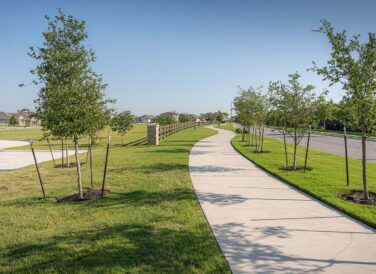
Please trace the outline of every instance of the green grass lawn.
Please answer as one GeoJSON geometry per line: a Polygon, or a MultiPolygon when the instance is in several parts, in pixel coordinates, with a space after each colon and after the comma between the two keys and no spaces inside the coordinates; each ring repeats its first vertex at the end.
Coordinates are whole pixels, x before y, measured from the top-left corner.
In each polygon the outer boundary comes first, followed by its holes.
{"type": "MultiPolygon", "coordinates": [[[[40,168],[45,184],[48,201],[42,201],[40,188],[34,165],[13,171],[0,173],[0,272],[29,272],[92,273],[96,272],[115,273],[230,273],[228,265],[220,251],[200,207],[191,184],[188,168],[189,153],[194,143],[203,138],[215,134],[214,130],[201,127],[182,131],[164,140],[159,147],[145,145],[146,129],[144,125],[136,125],[133,130],[126,135],[124,147],[120,145],[120,137],[114,135],[110,152],[107,185],[111,193],[103,199],[82,202],[56,203],[56,199],[78,191],[74,168],[66,169],[54,168],[51,162],[42,163],[40,168]]],[[[94,145],[93,151],[96,187],[100,186],[103,171],[106,141],[94,145]]],[[[82,169],[84,186],[89,187],[89,174],[88,165],[83,165],[82,169]]],[[[10,138],[19,139],[22,135],[10,135],[0,132],[0,138],[10,138]]],[[[29,130],[27,138],[39,138],[40,132],[29,130]]],[[[39,143],[38,147],[46,148],[46,143],[39,143]]],[[[85,163],[85,154],[81,154],[81,161],[85,163]]]]}
{"type": "MultiPolygon", "coordinates": [[[[346,187],[345,166],[345,159],[344,157],[315,150],[309,150],[308,167],[312,169],[306,172],[300,171],[285,171],[279,169],[285,165],[284,142],[269,138],[264,138],[264,147],[265,153],[254,153],[255,148],[247,145],[241,141],[241,134],[238,134],[232,141],[233,146],[246,157],[258,165],[284,181],[305,192],[361,221],[368,224],[376,229],[376,206],[355,204],[347,201],[342,200],[339,196],[343,192],[351,190],[362,190],[361,165],[361,161],[357,160],[349,159],[350,181],[350,186],[346,187]]],[[[376,193],[376,164],[367,163],[369,190],[376,193]]],[[[298,147],[298,165],[304,165],[305,147],[298,147]]],[[[288,145],[290,165],[292,162],[293,145],[288,145]]]]}
{"type": "MultiPolygon", "coordinates": [[[[0,130],[0,139],[7,140],[33,140],[35,143],[35,149],[47,150],[49,149],[48,145],[47,140],[43,138],[43,134],[40,128],[33,128],[18,128],[12,129],[0,130]]],[[[138,129],[142,129],[145,138],[146,130],[145,125],[139,124],[134,124],[134,130],[130,131],[125,137],[125,141],[128,137],[128,139],[133,140],[133,135],[137,135],[138,138],[140,134],[138,129]]],[[[61,150],[61,140],[56,138],[56,141],[53,137],[49,137],[50,144],[53,150],[61,150]]],[[[97,142],[104,142],[103,145],[107,140],[108,129],[101,131],[97,138],[97,142]]],[[[86,149],[88,141],[88,137],[81,137],[79,141],[80,147],[86,149]]],[[[114,142],[120,144],[122,139],[114,132],[110,132],[114,142]]],[[[11,150],[19,150],[30,149],[29,145],[26,146],[9,148],[11,150]]],[[[73,139],[71,137],[68,141],[68,149],[74,149],[73,139]]]]}
{"type": "Polygon", "coordinates": [[[40,128],[30,127],[28,128],[12,128],[0,129],[0,140],[2,139],[15,140],[21,140],[37,138],[41,138],[42,134],[40,128]]]}
{"type": "Polygon", "coordinates": [[[213,127],[227,130],[233,131],[237,130],[236,129],[233,125],[232,123],[229,123],[225,124],[221,124],[220,126],[216,125],[213,127]]]}

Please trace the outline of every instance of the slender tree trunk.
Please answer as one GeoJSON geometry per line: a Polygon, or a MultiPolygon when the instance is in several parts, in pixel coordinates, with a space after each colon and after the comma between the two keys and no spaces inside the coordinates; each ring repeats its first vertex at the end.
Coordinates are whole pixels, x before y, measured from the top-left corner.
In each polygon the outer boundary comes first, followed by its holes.
{"type": "Polygon", "coordinates": [[[254,146],[254,127],[252,127],[252,140],[251,145],[254,146]]]}
{"type": "Polygon", "coordinates": [[[245,128],[243,125],[242,138],[242,142],[246,141],[245,140],[245,128]]]}
{"type": "Polygon", "coordinates": [[[362,171],[363,183],[364,195],[364,199],[367,200],[369,199],[368,187],[367,183],[366,164],[366,134],[364,130],[362,130],[362,171]]]}
{"type": "Polygon", "coordinates": [[[263,126],[262,130],[261,145],[261,149],[260,151],[262,154],[263,150],[264,136],[264,128],[263,126]]]}
{"type": "Polygon", "coordinates": [[[248,127],[248,147],[250,145],[251,137],[251,132],[250,134],[251,127],[248,127]]]}
{"type": "Polygon", "coordinates": [[[83,193],[81,177],[81,173],[80,162],[78,152],[78,139],[75,135],[75,154],[77,169],[77,180],[78,186],[79,198],[82,199],[83,199],[83,193]]]}
{"type": "Polygon", "coordinates": [[[122,135],[122,145],[124,145],[124,135],[122,135]]]}
{"type": "Polygon", "coordinates": [[[66,159],[67,167],[70,167],[69,155],[68,148],[67,138],[65,138],[65,143],[66,155],[66,159]]]}
{"type": "Polygon", "coordinates": [[[349,179],[349,172],[348,161],[348,157],[347,140],[347,136],[346,127],[344,127],[344,136],[345,152],[345,159],[346,175],[346,183],[348,187],[350,182],[349,179]]]}
{"type": "Polygon", "coordinates": [[[86,155],[85,163],[88,163],[89,155],[89,149],[91,142],[91,138],[93,137],[89,136],[88,141],[88,146],[86,147],[88,147],[86,155]]]}
{"type": "Polygon", "coordinates": [[[326,120],[324,120],[323,122],[324,132],[326,129],[326,120]]]}
{"type": "Polygon", "coordinates": [[[93,182],[93,175],[92,160],[92,140],[90,136],[89,143],[89,152],[90,168],[90,181],[91,189],[94,189],[93,182]]]}
{"type": "Polygon", "coordinates": [[[261,149],[261,138],[262,138],[261,134],[262,136],[261,127],[260,125],[258,131],[259,129],[259,145],[258,150],[260,153],[261,149]]]}
{"type": "Polygon", "coordinates": [[[294,150],[293,165],[293,169],[295,172],[296,168],[296,166],[297,158],[296,160],[297,150],[297,131],[295,128],[294,135],[294,150]]]}
{"type": "Polygon", "coordinates": [[[64,141],[65,140],[61,139],[61,168],[64,168],[64,141]]]}
{"type": "Polygon", "coordinates": [[[254,134],[254,139],[256,150],[257,152],[258,148],[258,140],[257,131],[257,127],[254,127],[254,132],[253,136],[254,134]]]}
{"type": "Polygon", "coordinates": [[[288,158],[287,149],[286,136],[285,129],[283,132],[284,144],[285,156],[286,168],[288,165],[288,158]]]}

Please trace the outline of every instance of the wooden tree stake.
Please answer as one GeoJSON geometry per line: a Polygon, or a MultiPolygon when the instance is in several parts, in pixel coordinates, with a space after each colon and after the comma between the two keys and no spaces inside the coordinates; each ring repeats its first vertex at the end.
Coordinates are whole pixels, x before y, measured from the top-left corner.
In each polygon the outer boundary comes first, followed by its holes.
{"type": "Polygon", "coordinates": [[[56,163],[54,157],[51,147],[51,145],[48,137],[46,137],[46,139],[48,143],[49,148],[54,164],[55,168],[56,167],[56,163]]]}
{"type": "Polygon", "coordinates": [[[306,171],[307,164],[308,154],[310,139],[311,129],[311,125],[309,125],[308,137],[307,141],[306,152],[305,157],[304,172],[306,171]]]}
{"type": "Polygon", "coordinates": [[[41,175],[39,169],[35,153],[33,145],[33,141],[30,141],[30,144],[34,160],[38,176],[42,191],[43,194],[43,198],[46,200],[45,190],[44,187],[41,175]]]}
{"type": "Polygon", "coordinates": [[[105,164],[104,169],[103,179],[101,193],[101,197],[103,198],[104,193],[105,185],[107,170],[108,158],[109,154],[109,150],[111,138],[111,136],[109,136],[108,139],[107,147],[106,152],[105,164]]]}

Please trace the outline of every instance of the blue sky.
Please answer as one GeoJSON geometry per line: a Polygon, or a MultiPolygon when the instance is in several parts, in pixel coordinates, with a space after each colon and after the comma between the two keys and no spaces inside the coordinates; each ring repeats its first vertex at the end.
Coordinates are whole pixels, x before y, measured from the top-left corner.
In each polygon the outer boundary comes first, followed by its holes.
{"type": "MultiPolygon", "coordinates": [[[[198,113],[221,110],[229,112],[231,99],[237,94],[237,85],[244,87],[264,85],[265,88],[269,81],[286,80],[288,74],[297,71],[302,74],[302,82],[316,84],[318,93],[328,86],[317,76],[305,70],[315,61],[321,66],[328,60],[330,47],[324,36],[311,31],[319,26],[319,19],[325,18],[331,21],[338,30],[346,29],[351,34],[366,34],[376,30],[376,1],[332,1],[328,0],[302,1],[241,1],[237,0],[229,1],[178,0],[164,1],[153,0],[147,1],[76,1],[72,0],[60,1],[49,0],[7,1],[0,0],[0,111],[14,111],[22,107],[33,108],[33,100],[37,97],[38,87],[31,85],[19,88],[18,83],[31,83],[32,77],[29,72],[36,63],[27,55],[28,47],[42,45],[41,33],[46,30],[45,14],[54,15],[58,6],[65,12],[87,22],[88,44],[95,50],[98,60],[93,66],[109,85],[106,92],[109,97],[117,99],[116,108],[120,110],[129,109],[136,114],[156,114],[171,110],[182,112],[198,113]]],[[[329,95],[336,101],[343,95],[340,87],[332,87],[329,95]]]]}

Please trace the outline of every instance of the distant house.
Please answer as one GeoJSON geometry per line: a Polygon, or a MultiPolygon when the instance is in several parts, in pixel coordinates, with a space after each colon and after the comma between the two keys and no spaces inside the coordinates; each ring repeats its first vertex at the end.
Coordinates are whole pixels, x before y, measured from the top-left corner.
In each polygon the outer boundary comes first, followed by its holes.
{"type": "Polygon", "coordinates": [[[38,126],[40,125],[40,121],[34,116],[34,113],[30,112],[24,112],[10,113],[0,112],[0,125],[3,126],[8,126],[10,121],[10,119],[13,115],[14,116],[17,118],[19,127],[20,126],[38,126]]]}
{"type": "Polygon", "coordinates": [[[156,117],[152,115],[143,115],[139,117],[138,118],[138,122],[143,123],[155,123],[156,121],[156,117]]]}
{"type": "Polygon", "coordinates": [[[10,114],[4,112],[0,112],[0,126],[8,126],[9,124],[10,119],[11,115],[8,115],[10,114]]]}
{"type": "Polygon", "coordinates": [[[222,113],[223,115],[223,121],[227,123],[227,122],[231,122],[231,115],[227,114],[229,113],[224,112],[222,113]]]}

